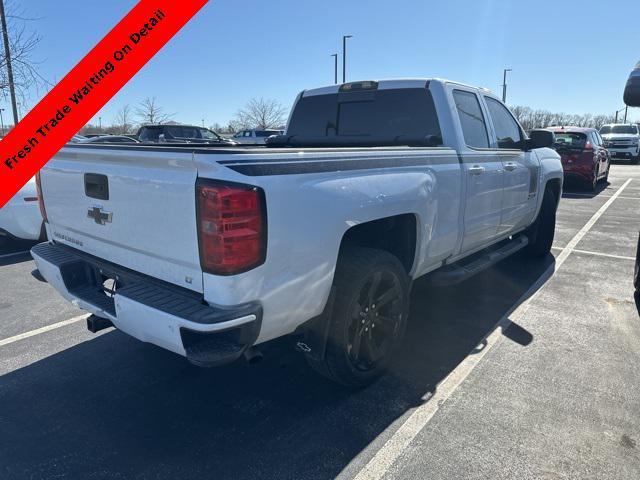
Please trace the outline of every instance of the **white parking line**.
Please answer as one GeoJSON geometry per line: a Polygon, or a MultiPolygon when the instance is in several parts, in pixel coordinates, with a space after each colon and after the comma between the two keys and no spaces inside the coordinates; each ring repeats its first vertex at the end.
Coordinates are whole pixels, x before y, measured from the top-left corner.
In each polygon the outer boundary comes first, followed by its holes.
{"type": "Polygon", "coordinates": [[[442,405],[468,376],[492,347],[502,338],[502,333],[513,322],[524,316],[528,309],[531,302],[539,295],[548,279],[559,269],[581,240],[633,179],[629,178],[590,219],[562,250],[553,263],[520,298],[512,309],[499,320],[492,331],[481,343],[485,345],[478,353],[466,357],[438,386],[434,395],[428,398],[423,397],[424,403],[416,409],[377,452],[365,466],[355,475],[354,480],[376,480],[381,479],[410,443],[427,424],[442,405]]]}
{"type": "Polygon", "coordinates": [[[0,255],[0,259],[7,258],[15,256],[23,255],[31,252],[28,249],[27,251],[23,251],[0,255]]]}
{"type": "Polygon", "coordinates": [[[572,250],[576,253],[580,253],[595,256],[605,257],[619,259],[635,261],[635,257],[628,256],[624,256],[612,254],[597,252],[583,250],[577,249],[572,250]]]}
{"type": "Polygon", "coordinates": [[[80,316],[79,316],[37,329],[4,339],[0,341],[0,347],[6,346],[6,345],[47,332],[53,330],[76,323],[87,318],[90,314],[85,314],[80,316]]]}

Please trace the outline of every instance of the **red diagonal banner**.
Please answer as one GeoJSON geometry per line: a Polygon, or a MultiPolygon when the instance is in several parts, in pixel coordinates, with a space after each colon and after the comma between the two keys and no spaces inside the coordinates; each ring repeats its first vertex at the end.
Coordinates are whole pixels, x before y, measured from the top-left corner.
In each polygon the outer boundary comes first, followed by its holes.
{"type": "Polygon", "coordinates": [[[209,0],[141,0],[19,123],[0,143],[0,208],[75,134],[196,14],[209,0]]]}

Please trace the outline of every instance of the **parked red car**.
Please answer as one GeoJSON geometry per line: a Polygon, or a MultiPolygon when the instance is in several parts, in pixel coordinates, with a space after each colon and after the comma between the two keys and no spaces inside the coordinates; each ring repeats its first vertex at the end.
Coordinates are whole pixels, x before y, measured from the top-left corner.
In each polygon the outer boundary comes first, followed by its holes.
{"type": "Polygon", "coordinates": [[[566,178],[577,180],[591,191],[595,191],[599,180],[607,181],[610,167],[610,154],[604,146],[604,142],[598,131],[592,128],[574,127],[553,127],[548,129],[556,134],[555,150],[560,154],[564,172],[566,178]]]}

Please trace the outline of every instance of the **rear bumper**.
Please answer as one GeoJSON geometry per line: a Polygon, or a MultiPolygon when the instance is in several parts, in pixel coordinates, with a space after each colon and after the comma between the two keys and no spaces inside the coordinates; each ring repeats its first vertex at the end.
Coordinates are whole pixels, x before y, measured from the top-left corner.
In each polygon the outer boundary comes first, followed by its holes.
{"type": "Polygon", "coordinates": [[[202,366],[215,366],[231,362],[240,357],[256,340],[259,335],[262,317],[262,308],[258,303],[252,303],[231,307],[212,306],[204,302],[202,295],[160,281],[67,247],[51,243],[42,243],[32,248],[31,252],[41,274],[62,296],[77,306],[100,317],[109,319],[118,329],[142,341],[151,343],[186,357],[192,363],[202,366]],[[108,279],[116,280],[115,292],[106,293],[103,284],[108,279]]]}
{"type": "Polygon", "coordinates": [[[595,172],[593,165],[587,165],[575,164],[569,165],[563,164],[563,170],[565,178],[582,182],[586,182],[588,183],[592,182],[595,172]]]}

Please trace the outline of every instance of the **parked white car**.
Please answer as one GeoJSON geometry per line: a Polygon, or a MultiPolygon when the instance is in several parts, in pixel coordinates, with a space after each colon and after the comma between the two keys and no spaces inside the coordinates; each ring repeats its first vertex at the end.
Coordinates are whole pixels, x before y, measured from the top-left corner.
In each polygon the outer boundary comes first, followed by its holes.
{"type": "Polygon", "coordinates": [[[235,141],[241,144],[245,144],[264,145],[267,138],[271,136],[284,134],[282,130],[264,130],[250,129],[248,130],[243,130],[235,134],[232,138],[235,141]]]}
{"type": "Polygon", "coordinates": [[[43,231],[43,222],[38,203],[38,197],[35,180],[32,178],[4,207],[0,208],[0,237],[5,237],[24,240],[36,240],[40,239],[43,231]]]}
{"type": "Polygon", "coordinates": [[[87,325],[92,332],[113,326],[141,340],[163,347],[203,366],[221,365],[253,352],[256,345],[288,334],[298,334],[297,344],[315,370],[344,385],[365,385],[382,374],[401,342],[408,315],[411,281],[427,274],[438,285],[458,283],[520,250],[534,257],[548,255],[554,238],[556,210],[561,197],[563,171],[559,155],[553,149],[554,133],[534,130],[529,139],[506,106],[487,90],[438,79],[354,82],[301,92],[296,101],[285,134],[269,141],[266,148],[190,147],[68,145],[43,168],[41,178],[49,242],[35,246],[31,252],[43,277],[70,302],[92,313],[87,325]]]}
{"type": "Polygon", "coordinates": [[[605,146],[611,155],[612,159],[620,159],[629,160],[635,164],[640,163],[640,132],[637,124],[612,124],[610,125],[605,125],[600,129],[600,133],[604,141],[605,146]]]}

